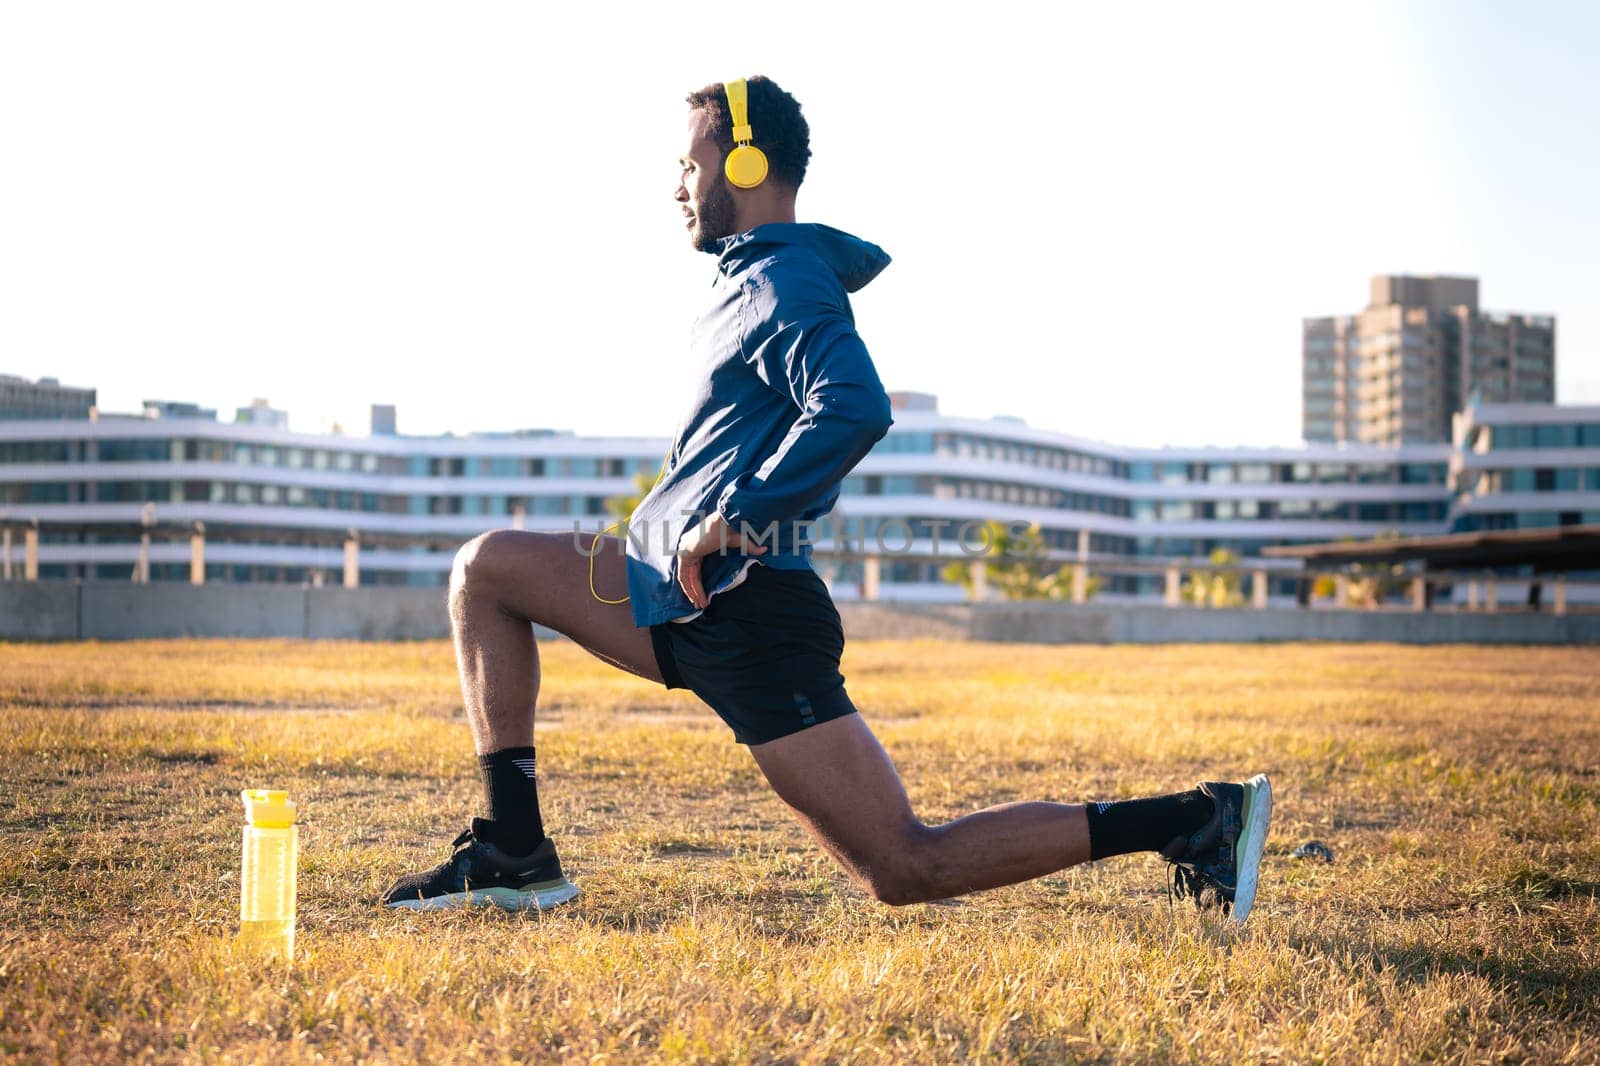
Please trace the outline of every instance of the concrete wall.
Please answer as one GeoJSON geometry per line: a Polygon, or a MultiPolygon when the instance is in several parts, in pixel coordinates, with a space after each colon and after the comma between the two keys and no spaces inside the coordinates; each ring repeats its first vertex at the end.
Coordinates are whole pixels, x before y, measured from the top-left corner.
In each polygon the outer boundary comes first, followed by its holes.
{"type": "Polygon", "coordinates": [[[974,607],[971,634],[974,639],[1055,643],[1174,643],[1318,641],[1350,642],[1528,644],[1600,643],[1600,614],[1530,614],[1302,609],[1298,608],[1214,609],[1134,605],[1102,606],[983,604],[974,607]]]}
{"type": "Polygon", "coordinates": [[[74,582],[0,582],[0,640],[70,640],[79,638],[79,585],[74,582]]]}
{"type": "Polygon", "coordinates": [[[847,639],[901,639],[922,638],[965,639],[970,635],[972,610],[967,605],[898,603],[836,602],[847,639]]]}
{"type": "MultiPolygon", "coordinates": [[[[1209,609],[1155,606],[985,603],[968,605],[842,602],[837,605],[847,634],[852,639],[931,638],[1050,643],[1173,643],[1319,641],[1434,643],[1600,644],[1600,613],[1551,614],[1382,611],[1280,608],[1209,609]]],[[[168,637],[275,637],[370,640],[443,639],[450,635],[443,588],[301,588],[265,585],[126,584],[117,582],[0,582],[0,640],[126,639],[168,637]]],[[[538,626],[541,639],[557,635],[538,626]]]]}
{"type": "Polygon", "coordinates": [[[394,640],[435,639],[450,636],[445,588],[401,588],[379,587],[350,589],[325,587],[305,590],[306,614],[303,635],[315,639],[394,640]]]}
{"type": "MultiPolygon", "coordinates": [[[[446,639],[450,635],[444,588],[302,588],[289,586],[157,583],[142,586],[118,582],[0,581],[0,640],[33,641],[90,639],[109,640],[177,637],[273,637],[364,640],[446,639]]],[[[544,640],[560,637],[555,631],[536,625],[535,634],[544,640]]]]}
{"type": "Polygon", "coordinates": [[[111,582],[85,582],[80,585],[79,636],[83,639],[113,640],[170,637],[301,637],[306,635],[306,591],[298,588],[266,585],[249,586],[166,584],[135,585],[111,582]]]}

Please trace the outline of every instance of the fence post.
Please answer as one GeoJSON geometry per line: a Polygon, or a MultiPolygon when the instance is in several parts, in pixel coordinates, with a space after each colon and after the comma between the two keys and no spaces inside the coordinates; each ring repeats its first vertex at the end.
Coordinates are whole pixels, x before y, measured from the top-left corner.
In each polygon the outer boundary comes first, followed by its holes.
{"type": "Polygon", "coordinates": [[[145,503],[141,509],[140,514],[141,533],[139,550],[133,576],[134,584],[148,584],[150,580],[151,529],[155,521],[155,509],[153,503],[145,503]]]}
{"type": "Polygon", "coordinates": [[[862,569],[861,599],[868,601],[876,601],[879,595],[880,571],[880,558],[875,555],[869,555],[863,558],[862,569]]]}
{"type": "Polygon", "coordinates": [[[356,530],[350,529],[344,547],[343,588],[352,589],[359,587],[359,538],[356,530]]]}
{"type": "Polygon", "coordinates": [[[191,537],[190,583],[194,585],[203,585],[205,581],[205,564],[204,560],[205,542],[204,526],[203,522],[195,521],[191,537]]]}
{"type": "Polygon", "coordinates": [[[1071,599],[1074,604],[1084,604],[1087,599],[1088,577],[1088,563],[1090,543],[1090,534],[1088,529],[1080,529],[1077,534],[1076,561],[1072,576],[1071,599]]]}

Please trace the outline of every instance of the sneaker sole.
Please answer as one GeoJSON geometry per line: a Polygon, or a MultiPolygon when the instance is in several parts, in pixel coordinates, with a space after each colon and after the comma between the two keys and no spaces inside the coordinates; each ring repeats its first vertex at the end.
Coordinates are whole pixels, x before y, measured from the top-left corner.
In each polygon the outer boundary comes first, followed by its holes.
{"type": "Polygon", "coordinates": [[[425,910],[462,909],[475,906],[493,906],[510,911],[540,911],[550,909],[570,901],[580,895],[579,887],[563,877],[558,880],[536,884],[520,890],[503,887],[493,887],[480,890],[446,894],[434,897],[398,900],[386,905],[390,908],[425,910]]]}
{"type": "Polygon", "coordinates": [[[1231,911],[1234,922],[1243,923],[1251,910],[1257,889],[1259,864],[1264,850],[1264,843],[1269,829],[1272,809],[1272,796],[1270,782],[1265,774],[1258,774],[1244,783],[1245,794],[1241,816],[1241,836],[1244,846],[1237,868],[1237,885],[1231,911]]]}

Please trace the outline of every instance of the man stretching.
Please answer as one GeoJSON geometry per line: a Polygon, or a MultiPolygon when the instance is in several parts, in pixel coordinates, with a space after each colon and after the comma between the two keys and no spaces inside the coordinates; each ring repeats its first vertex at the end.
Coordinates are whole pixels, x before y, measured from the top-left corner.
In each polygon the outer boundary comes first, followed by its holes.
{"type": "Polygon", "coordinates": [[[541,674],[532,623],[558,630],[604,661],[657,683],[693,691],[729,725],[776,792],[828,852],[877,900],[900,906],[1023,881],[1106,856],[1153,850],[1171,864],[1175,889],[1242,922],[1251,907],[1272,805],[1266,776],[1152,798],[1084,805],[1022,801],[988,808],[943,825],[924,825],[912,811],[896,769],[847,694],[839,668],[844,636],[827,588],[811,567],[805,527],[832,509],[842,480],[892,424],[888,399],[855,327],[848,298],[890,263],[881,248],[825,226],[795,223],[795,200],[810,158],[808,126],[795,99],[767,78],[754,77],[690,93],[686,144],[676,193],[691,243],[718,260],[711,296],[693,331],[691,358],[700,382],[657,481],[618,537],[498,530],[476,537],[458,553],[450,579],[449,606],[463,694],[486,795],[487,817],[473,819],[442,866],[402,878],[382,897],[388,906],[432,909],[488,902],[512,909],[548,908],[577,896],[541,823],[532,736],[541,674]]]}

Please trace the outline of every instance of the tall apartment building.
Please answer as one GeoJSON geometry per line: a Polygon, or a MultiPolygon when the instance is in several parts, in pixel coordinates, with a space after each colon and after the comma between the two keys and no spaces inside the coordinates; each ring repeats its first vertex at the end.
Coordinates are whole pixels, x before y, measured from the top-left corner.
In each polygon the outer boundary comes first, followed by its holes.
{"type": "Polygon", "coordinates": [[[1344,441],[1381,445],[1450,441],[1452,417],[1475,397],[1483,403],[1554,403],[1555,321],[1551,315],[1481,313],[1478,304],[1478,279],[1463,277],[1382,275],[1372,278],[1369,306],[1357,314],[1303,320],[1303,437],[1308,441],[1344,441]]]}

